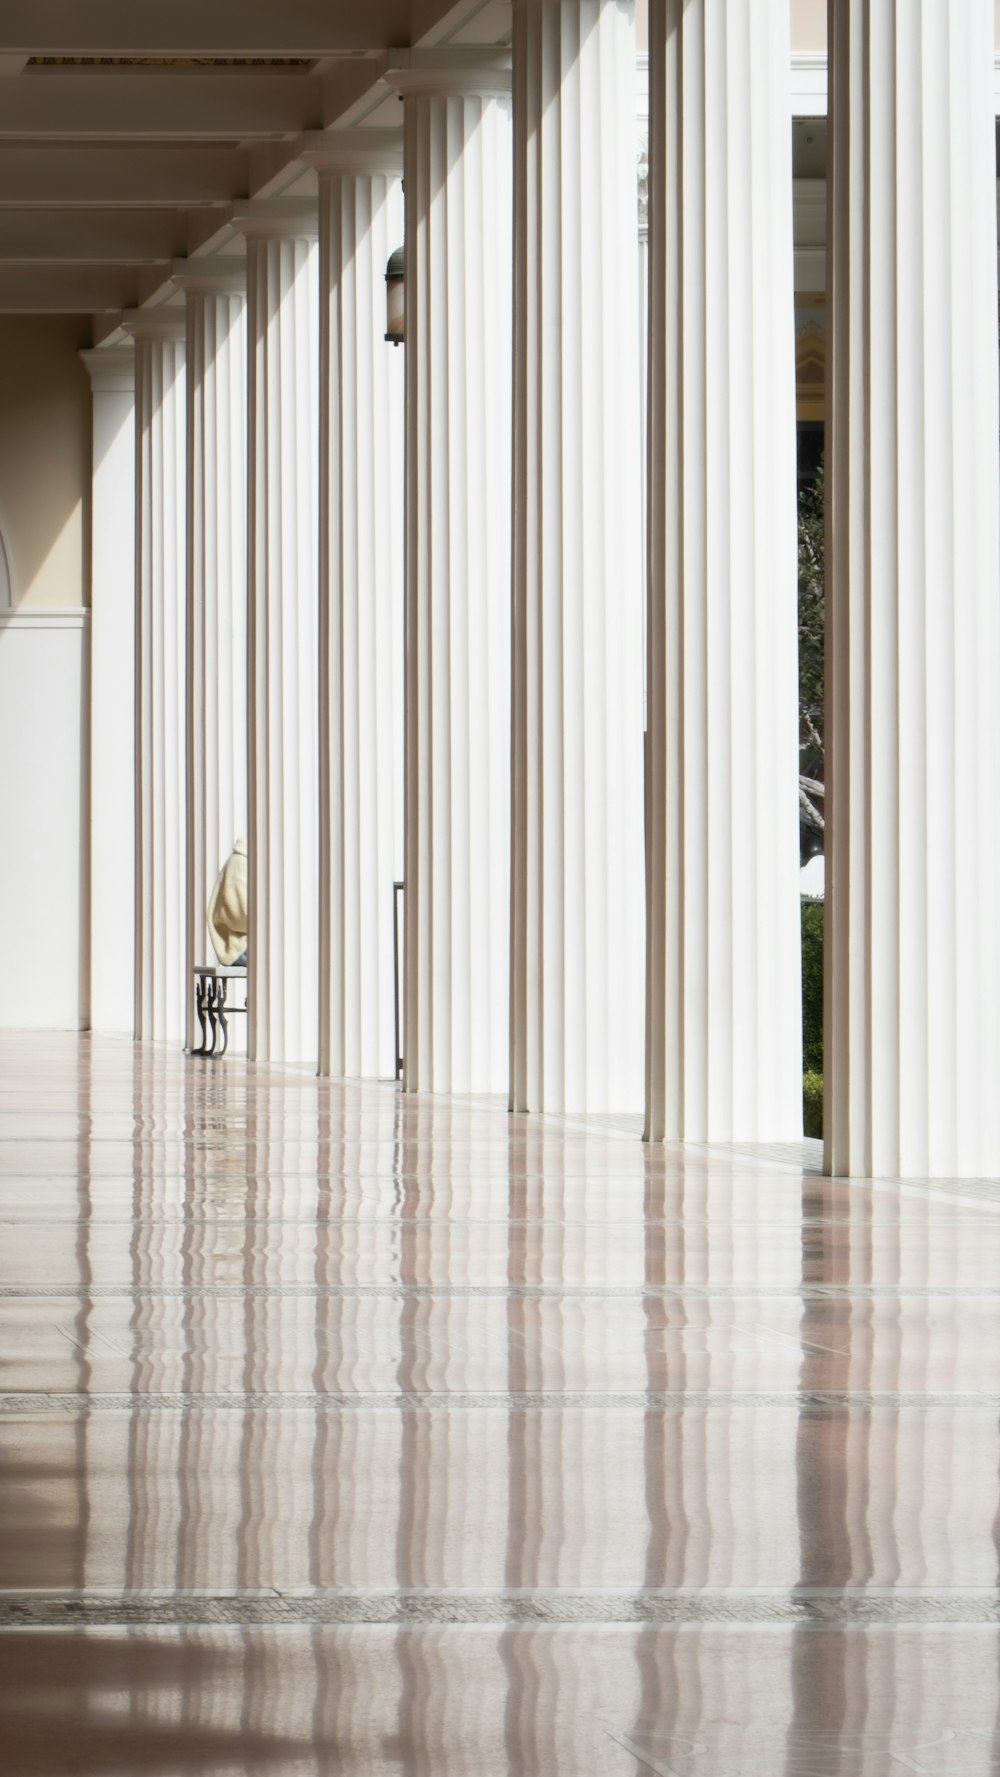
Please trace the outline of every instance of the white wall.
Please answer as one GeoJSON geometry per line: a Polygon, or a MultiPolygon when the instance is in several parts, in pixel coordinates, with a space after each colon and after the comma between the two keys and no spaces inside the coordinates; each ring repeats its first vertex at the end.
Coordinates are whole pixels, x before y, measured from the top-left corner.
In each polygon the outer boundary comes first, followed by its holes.
{"type": "Polygon", "coordinates": [[[29,610],[0,614],[0,1004],[0,1028],[74,1029],[84,1022],[87,1002],[84,879],[83,761],[84,757],[84,674],[87,614],[83,610],[42,613],[29,610]]]}

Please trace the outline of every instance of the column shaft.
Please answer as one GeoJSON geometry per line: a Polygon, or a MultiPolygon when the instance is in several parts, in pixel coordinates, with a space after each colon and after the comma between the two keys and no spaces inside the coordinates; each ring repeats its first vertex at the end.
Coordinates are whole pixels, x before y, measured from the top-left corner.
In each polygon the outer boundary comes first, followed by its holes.
{"type": "Polygon", "coordinates": [[[636,1110],[642,1102],[643,970],[642,650],[638,353],[637,349],[635,43],[632,7],[617,0],[514,0],[514,449],[512,893],[510,1096],[515,1110],[636,1110]]]}
{"type": "Polygon", "coordinates": [[[403,874],[403,355],[385,343],[385,268],[389,256],[403,238],[402,196],[398,174],[330,170],[320,173],[320,487],[320,754],[321,766],[320,929],[320,1069],[328,1074],[391,1077],[395,1067],[393,882],[403,874]]]}
{"type": "Polygon", "coordinates": [[[136,954],[135,1035],[144,1040],[183,1042],[185,1030],[185,705],[186,407],[184,314],[136,316],[131,324],[136,344],[136,707],[135,750],[137,762],[136,847],[136,954]]]}
{"type": "Polygon", "coordinates": [[[707,0],[670,0],[650,12],[650,262],[647,681],[647,1139],[788,1140],[801,1133],[801,1042],[798,853],[794,350],[791,139],[788,124],[789,19],[786,0],[720,7],[707,0]]]}
{"type": "Polygon", "coordinates": [[[992,6],[985,0],[944,7],[929,0],[839,0],[829,8],[831,160],[828,179],[831,342],[829,373],[827,607],[826,1167],[837,1174],[973,1176],[1000,1172],[1000,943],[1000,859],[993,808],[1000,771],[1000,589],[998,581],[996,216],[992,6]]]}
{"type": "Polygon", "coordinates": [[[246,343],[244,271],[237,265],[241,288],[215,289],[191,282],[198,274],[188,270],[177,279],[186,285],[188,420],[187,647],[187,912],[188,1045],[197,1039],[190,971],[197,964],[214,959],[206,924],[207,901],[216,876],[237,838],[246,837],[247,811],[246,620],[246,343]]]}
{"type": "Polygon", "coordinates": [[[318,265],[313,222],[241,219],[247,236],[248,330],[248,540],[250,1055],[259,1061],[314,1065],[318,1056],[318,807],[318,265]]]}
{"type": "Polygon", "coordinates": [[[133,346],[82,353],[91,378],[93,408],[91,506],[90,743],[90,1029],[132,1035],[135,1016],[135,821],[136,798],[135,733],[135,375],[133,346]]]}
{"type": "Polygon", "coordinates": [[[508,1012],[510,699],[510,106],[505,94],[408,89],[404,97],[406,225],[406,696],[405,982],[404,1081],[407,1090],[504,1091],[507,1079],[508,1012]]]}

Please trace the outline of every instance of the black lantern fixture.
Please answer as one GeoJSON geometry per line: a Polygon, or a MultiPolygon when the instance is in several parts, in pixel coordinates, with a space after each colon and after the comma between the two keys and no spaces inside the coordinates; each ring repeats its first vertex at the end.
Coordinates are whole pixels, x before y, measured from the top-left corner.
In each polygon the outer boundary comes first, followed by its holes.
{"type": "Polygon", "coordinates": [[[399,345],[405,341],[405,264],[404,247],[400,246],[391,254],[386,267],[386,341],[399,345]]]}

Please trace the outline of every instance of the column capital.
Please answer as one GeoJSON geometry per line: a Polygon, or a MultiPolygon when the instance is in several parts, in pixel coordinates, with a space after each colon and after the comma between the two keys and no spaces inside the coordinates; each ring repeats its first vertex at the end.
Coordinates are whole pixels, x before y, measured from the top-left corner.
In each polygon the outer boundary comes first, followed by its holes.
{"type": "Polygon", "coordinates": [[[401,175],[403,170],[403,150],[402,127],[394,128],[361,128],[308,132],[303,136],[297,158],[320,173],[401,175]]]}
{"type": "Polygon", "coordinates": [[[135,377],[135,356],[133,343],[130,339],[127,344],[115,347],[80,351],[78,355],[88,373],[94,393],[134,393],[135,377]]]}
{"type": "Polygon", "coordinates": [[[510,50],[474,47],[466,48],[442,48],[429,50],[393,49],[378,64],[379,77],[402,97],[450,93],[489,96],[506,96],[512,91],[512,59],[510,50]]]}
{"type": "Polygon", "coordinates": [[[293,239],[316,240],[318,236],[318,204],[315,198],[239,201],[234,206],[230,224],[234,230],[249,239],[293,239]]]}
{"type": "Polygon", "coordinates": [[[241,253],[237,256],[212,256],[175,259],[172,265],[172,281],[176,288],[186,293],[218,294],[246,294],[246,257],[241,253]]]}
{"type": "Polygon", "coordinates": [[[186,332],[186,316],[183,308],[163,306],[149,309],[133,309],[122,311],[120,322],[121,330],[134,340],[183,340],[186,332]]]}

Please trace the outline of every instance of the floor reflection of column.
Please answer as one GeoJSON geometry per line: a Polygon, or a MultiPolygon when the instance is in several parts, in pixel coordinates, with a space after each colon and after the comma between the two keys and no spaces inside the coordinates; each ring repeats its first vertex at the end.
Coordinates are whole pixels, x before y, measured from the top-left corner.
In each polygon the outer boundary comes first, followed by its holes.
{"type": "Polygon", "coordinates": [[[87,1562],[90,1533],[89,1463],[88,1458],[90,1411],[87,1401],[92,1386],[91,1333],[93,1266],[90,1247],[93,1215],[93,1197],[91,1181],[91,1140],[93,1124],[91,1066],[91,1048],[82,1043],[78,1051],[76,1093],[77,1140],[76,1176],[77,1202],[76,1250],[77,1308],[73,1328],[77,1391],[81,1399],[74,1418],[74,1459],[77,1495],[76,1512],[77,1527],[73,1553],[71,1584],[81,1589],[87,1582],[87,1562]]]}
{"type": "MultiPolygon", "coordinates": [[[[994,1554],[994,1578],[993,1583],[1000,1594],[1000,1443],[998,1443],[998,1451],[993,1470],[997,1499],[992,1520],[992,1535],[994,1554]]],[[[1000,1636],[996,1636],[996,1693],[992,1729],[994,1740],[994,1753],[1000,1753],[1000,1636]]]]}
{"type": "MultiPolygon", "coordinates": [[[[399,1280],[400,1286],[398,1389],[404,1397],[400,1410],[398,1522],[396,1548],[396,1581],[402,1592],[458,1586],[475,1588],[482,1577],[467,1565],[471,1551],[470,1520],[490,1512],[477,1442],[483,1414],[422,1406],[416,1397],[427,1394],[448,1358],[453,1284],[464,1280],[453,1273],[449,1220],[454,1171],[469,1164],[456,1156],[463,1113],[447,1101],[400,1096],[398,1101],[400,1186],[399,1280]]],[[[435,1777],[460,1725],[450,1720],[453,1707],[462,1713],[461,1692],[449,1697],[448,1674],[435,1638],[401,1629],[398,1638],[400,1744],[408,1750],[407,1771],[418,1777],[435,1777]]]]}
{"type": "MultiPolygon", "coordinates": [[[[425,1099],[408,1103],[399,1100],[399,1197],[401,1217],[399,1252],[399,1282],[400,1286],[397,1387],[404,1397],[426,1388],[426,1352],[419,1334],[429,1305],[411,1292],[420,1275],[421,1233],[418,1215],[431,1213],[433,1198],[433,1141],[429,1157],[424,1151],[427,1128],[432,1127],[433,1103],[425,1099]],[[429,1158],[428,1178],[425,1186],[422,1169],[429,1158]]],[[[396,1553],[396,1583],[401,1592],[426,1583],[424,1535],[427,1526],[430,1423],[427,1416],[401,1406],[396,1553]]],[[[408,1768],[417,1777],[433,1777],[426,1710],[429,1699],[428,1675],[417,1640],[404,1628],[397,1635],[396,1653],[400,1677],[398,1728],[400,1745],[408,1750],[408,1768]]]]}
{"type": "MultiPolygon", "coordinates": [[[[169,1478],[178,1474],[177,1414],[160,1410],[153,1396],[162,1383],[159,1368],[160,1350],[171,1350],[181,1318],[175,1250],[176,1225],[165,1213],[183,1175],[183,1111],[178,1086],[179,1069],[175,1053],[137,1043],[132,1052],[132,1217],[130,1233],[131,1313],[131,1400],[126,1449],[120,1457],[127,1476],[128,1508],[123,1547],[125,1591],[141,1594],[168,1588],[171,1577],[171,1551],[176,1547],[179,1525],[179,1489],[169,1478]]],[[[130,1692],[129,1712],[137,1733],[174,1720],[178,1699],[166,1685],[147,1692],[130,1692]]]]}
{"type": "Polygon", "coordinates": [[[204,1069],[185,1068],[183,1078],[183,1122],[184,1128],[182,1222],[177,1234],[180,1255],[182,1336],[179,1386],[187,1404],[182,1412],[178,1446],[178,1487],[180,1503],[174,1582],[178,1592],[199,1586],[199,1532],[207,1503],[202,1497],[202,1476],[212,1473],[210,1439],[217,1417],[191,1408],[191,1398],[205,1391],[205,1257],[210,1225],[206,1220],[204,1139],[199,1139],[208,1112],[206,1083],[216,1077],[204,1069]]]}
{"type": "MultiPolygon", "coordinates": [[[[711,1180],[704,1157],[681,1157],[675,1149],[669,1168],[669,1190],[661,1195],[661,1215],[665,1216],[663,1280],[673,1291],[659,1309],[665,1316],[665,1364],[661,1386],[681,1399],[681,1408],[662,1417],[662,1507],[649,1524],[662,1549],[662,1577],[656,1577],[656,1548],[651,1539],[647,1584],[687,1590],[726,1583],[731,1573],[732,1537],[715,1539],[715,1519],[731,1512],[734,1477],[729,1467],[728,1413],[712,1412],[711,1393],[717,1384],[714,1366],[728,1356],[718,1349],[713,1302],[696,1285],[715,1280],[712,1243],[718,1231],[708,1218],[720,1212],[712,1197],[711,1180]]],[[[723,1719],[727,1670],[720,1662],[706,1669],[701,1658],[699,1634],[665,1636],[666,1648],[647,1646],[643,1687],[654,1703],[657,1678],[662,1691],[660,1712],[645,1715],[645,1737],[637,1739],[669,1764],[699,1744],[699,1730],[705,1717],[723,1719]]],[[[656,1241],[652,1226],[645,1233],[650,1260],[645,1300],[647,1315],[655,1315],[656,1241]]],[[[648,1212],[657,1205],[648,1188],[656,1176],[654,1155],[649,1153],[647,1187],[648,1212]]],[[[728,1244],[731,1204],[723,1203],[720,1236],[728,1244]]],[[[725,1282],[731,1267],[722,1254],[725,1282]]],[[[656,1510],[656,1498],[650,1487],[649,1506],[656,1510]]]]}
{"type": "MultiPolygon", "coordinates": [[[[901,1454],[900,1412],[891,1405],[892,1393],[904,1386],[900,1372],[905,1336],[901,1308],[901,1199],[895,1191],[852,1191],[846,1202],[848,1257],[842,1281],[849,1284],[870,1282],[873,1288],[851,1296],[841,1310],[846,1331],[849,1435],[849,1487],[854,1500],[850,1521],[858,1526],[853,1539],[854,1583],[894,1587],[901,1579],[895,1515],[901,1454]],[[891,1397],[867,1410],[860,1401],[870,1390],[891,1397]]],[[[898,1743],[896,1733],[896,1669],[901,1642],[897,1634],[840,1633],[835,1640],[842,1648],[841,1664],[845,1694],[844,1739],[846,1747],[864,1747],[858,1759],[871,1761],[872,1777],[884,1768],[889,1747],[898,1743]]],[[[841,1232],[844,1211],[839,1211],[839,1227],[828,1231],[828,1239],[841,1232]]],[[[797,1638],[798,1658],[803,1661],[802,1636],[797,1638]]]]}
{"type": "MultiPolygon", "coordinates": [[[[565,1276],[565,1174],[560,1150],[561,1132],[547,1144],[544,1127],[536,1119],[511,1118],[508,1167],[507,1366],[508,1413],[508,1494],[504,1583],[507,1591],[530,1593],[533,1589],[560,1585],[564,1529],[572,1508],[567,1497],[567,1476],[575,1460],[579,1471],[579,1428],[584,1414],[515,1404],[516,1397],[557,1394],[567,1387],[565,1352],[565,1303],[525,1289],[541,1280],[558,1286],[565,1276]]],[[[573,1720],[575,1675],[571,1667],[557,1672],[548,1637],[514,1628],[501,1635],[499,1649],[507,1680],[504,1732],[509,1771],[535,1774],[566,1771],[560,1757],[567,1744],[557,1729],[556,1699],[562,1716],[573,1720]]]]}
{"type": "MultiPolygon", "coordinates": [[[[907,1394],[924,1395],[930,1386],[947,1387],[954,1383],[954,1299],[933,1303],[932,1330],[927,1321],[927,1292],[932,1240],[936,1248],[943,1235],[930,1201],[919,1196],[903,1196],[896,1190],[887,1206],[880,1191],[866,1192],[880,1227],[880,1278],[891,1291],[900,1338],[895,1366],[882,1357],[877,1370],[877,1386],[887,1392],[900,1390],[898,1407],[878,1416],[886,1423],[885,1444],[891,1434],[895,1448],[879,1450],[878,1486],[873,1490],[880,1503],[878,1577],[897,1588],[919,1588],[936,1577],[927,1572],[927,1558],[939,1552],[946,1585],[956,1579],[940,1521],[935,1523],[934,1497],[940,1495],[940,1478],[928,1462],[929,1411],[918,1400],[906,1405],[907,1394]]],[[[940,1667],[929,1685],[924,1637],[897,1633],[891,1637],[891,1674],[879,1674],[887,1694],[905,1699],[905,1714],[897,1723],[894,1711],[883,1724],[899,1747],[912,1749],[935,1738],[941,1697],[951,1694],[940,1667]]],[[[963,1489],[963,1511],[974,1508],[968,1489],[975,1479],[970,1473],[963,1489]]],[[[935,1758],[917,1759],[933,1768],[935,1758]]],[[[936,1658],[948,1657],[940,1646],[936,1658]]]]}
{"type": "MultiPolygon", "coordinates": [[[[540,1304],[521,1293],[529,1275],[529,1211],[538,1214],[545,1181],[527,1177],[526,1152],[531,1132],[527,1120],[512,1120],[508,1188],[508,1297],[506,1302],[508,1507],[504,1584],[508,1592],[538,1583],[541,1529],[540,1479],[542,1415],[514,1409],[510,1399],[538,1386],[537,1365],[529,1362],[529,1321],[537,1322],[540,1304]]],[[[543,1722],[539,1718],[540,1679],[533,1660],[533,1643],[518,1629],[507,1629],[499,1639],[499,1653],[507,1678],[504,1737],[509,1772],[542,1770],[554,1751],[549,1740],[543,1744],[543,1722]]]]}
{"type": "MultiPolygon", "coordinates": [[[[835,1194],[824,1181],[803,1179],[799,1393],[795,1462],[798,1498],[799,1584],[803,1589],[860,1587],[872,1583],[874,1563],[868,1510],[874,1418],[867,1401],[872,1381],[873,1244],[868,1198],[835,1194]],[[817,1407],[810,1398],[818,1388],[825,1398],[817,1407]],[[817,1299],[816,1286],[832,1288],[817,1299]]],[[[808,1753],[820,1745],[829,1760],[863,1743],[870,1728],[866,1636],[838,1631],[818,1637],[808,1630],[792,1636],[790,1667],[792,1708],[786,1740],[786,1773],[799,1773],[808,1753]]],[[[885,1420],[874,1431],[877,1441],[885,1420]]]]}
{"type": "MultiPolygon", "coordinates": [[[[671,1339],[680,1334],[676,1360],[669,1363],[670,1385],[664,1376],[664,1294],[668,1234],[664,1221],[669,1193],[671,1223],[677,1214],[677,1225],[669,1229],[674,1274],[684,1277],[684,1180],[668,1183],[668,1162],[660,1146],[644,1146],[643,1157],[647,1171],[643,1193],[643,1323],[648,1395],[686,1388],[687,1351],[684,1342],[684,1296],[671,1306],[671,1339]]],[[[642,1584],[648,1590],[664,1586],[671,1538],[670,1511],[668,1507],[668,1443],[684,1437],[684,1423],[656,1411],[649,1400],[643,1421],[643,1481],[647,1506],[648,1536],[642,1584]]],[[[676,1668],[679,1637],[651,1633],[636,1636],[636,1666],[639,1682],[632,1739],[641,1748],[649,1731],[679,1716],[679,1673],[676,1668]]]]}
{"type": "Polygon", "coordinates": [[[142,1419],[137,1400],[141,1385],[141,1338],[145,1314],[141,1291],[144,1263],[143,1245],[146,1223],[148,1180],[147,1171],[149,1144],[143,1130],[148,1104],[146,1083],[147,1049],[137,1043],[133,1051],[133,1168],[130,1240],[130,1274],[133,1293],[130,1323],[132,1354],[131,1405],[126,1470],[128,1509],[124,1538],[124,1586],[133,1590],[140,1582],[141,1537],[138,1529],[141,1481],[139,1470],[139,1458],[142,1440],[142,1419]]]}
{"type": "MultiPolygon", "coordinates": [[[[312,1384],[315,1395],[312,1470],[313,1503],[309,1534],[309,1584],[317,1588],[363,1588],[372,1582],[369,1561],[373,1539],[378,1537],[372,1487],[384,1460],[371,1428],[390,1416],[359,1411],[349,1403],[351,1395],[377,1386],[367,1324],[377,1317],[377,1302],[351,1289],[365,1278],[368,1237],[392,1246],[391,1187],[385,1201],[377,1164],[380,1139],[391,1148],[392,1115],[379,1116],[378,1097],[357,1086],[320,1082],[315,1214],[314,1301],[312,1384]]],[[[319,1746],[367,1744],[374,1701],[363,1678],[364,1650],[359,1649],[360,1672],[354,1672],[353,1639],[337,1640],[335,1673],[331,1673],[329,1646],[318,1632],[312,1641],[314,1739],[319,1746]]]]}
{"type": "Polygon", "coordinates": [[[166,1050],[137,1044],[133,1053],[133,1177],[130,1258],[132,1305],[130,1328],[132,1352],[132,1398],[126,1463],[129,1503],[127,1531],[124,1539],[125,1585],[128,1590],[150,1589],[168,1582],[159,1561],[170,1503],[162,1494],[158,1480],[170,1431],[163,1414],[149,1411],[148,1395],[156,1385],[154,1353],[176,1311],[176,1303],[163,1293],[163,1284],[172,1282],[169,1249],[165,1246],[162,1216],[165,1180],[184,1175],[177,1140],[170,1076],[173,1059],[166,1050]]]}
{"type": "Polygon", "coordinates": [[[335,1526],[354,1503],[350,1496],[350,1478],[354,1471],[344,1444],[347,1425],[345,1413],[333,1411],[327,1397],[342,1390],[347,1300],[339,1286],[348,1280],[345,1274],[346,1245],[342,1196],[333,1197],[338,1185],[342,1186],[346,1157],[347,1114],[336,1116],[329,1091],[324,1089],[317,1123],[317,1167],[312,1275],[316,1293],[313,1304],[311,1387],[318,1400],[313,1412],[312,1497],[308,1560],[310,1586],[345,1583],[335,1571],[332,1543],[335,1526]]]}
{"type": "MultiPolygon", "coordinates": [[[[311,1290],[297,1288],[295,1226],[315,1220],[318,1171],[318,1113],[315,1081],[248,1067],[246,1159],[247,1223],[242,1255],[243,1373],[244,1404],[238,1460],[240,1513],[237,1530],[236,1584],[241,1591],[297,1590],[308,1584],[310,1549],[299,1528],[311,1518],[311,1501],[302,1491],[312,1487],[313,1416],[305,1411],[285,1411],[276,1399],[257,1403],[256,1397],[281,1393],[284,1358],[290,1360],[299,1379],[315,1343],[315,1306],[311,1290]]],[[[258,1734],[279,1732],[294,1713],[294,1699],[281,1692],[265,1644],[250,1643],[245,1671],[244,1731],[258,1734]]]]}
{"type": "MultiPolygon", "coordinates": [[[[687,1351],[683,1336],[686,1315],[683,1295],[671,1303],[671,1337],[677,1336],[677,1350],[664,1351],[664,1289],[668,1275],[680,1285],[685,1277],[684,1171],[669,1160],[663,1147],[644,1145],[645,1176],[643,1203],[644,1288],[642,1297],[647,1392],[651,1397],[667,1387],[682,1393],[686,1390],[687,1351]]],[[[648,1534],[642,1583],[647,1590],[664,1587],[672,1529],[668,1500],[670,1453],[683,1442],[683,1419],[657,1411],[649,1401],[644,1416],[644,1484],[648,1534]]],[[[645,1632],[636,1636],[635,1657],[638,1674],[637,1711],[631,1737],[641,1749],[650,1733],[678,1720],[681,1705],[678,1661],[679,1637],[645,1632]]],[[[673,1528],[683,1538],[683,1515],[673,1528]]]]}
{"type": "MultiPolygon", "coordinates": [[[[204,1366],[198,1354],[204,1347],[204,1297],[199,1288],[203,1280],[206,1235],[203,1140],[198,1140],[205,1123],[202,1087],[206,1070],[185,1067],[183,1075],[183,1191],[180,1204],[181,1226],[176,1230],[182,1287],[180,1388],[184,1401],[178,1439],[177,1483],[179,1507],[173,1583],[178,1593],[198,1586],[197,1554],[198,1529],[204,1515],[202,1484],[203,1465],[212,1473],[209,1451],[205,1446],[216,1421],[215,1415],[196,1412],[189,1404],[196,1392],[204,1392],[204,1366]]],[[[194,1686],[182,1690],[180,1720],[186,1734],[205,1721],[204,1695],[194,1686]]]]}

